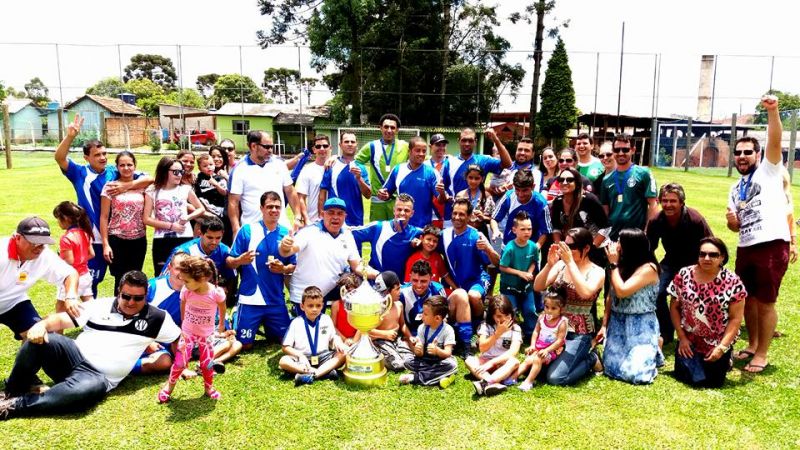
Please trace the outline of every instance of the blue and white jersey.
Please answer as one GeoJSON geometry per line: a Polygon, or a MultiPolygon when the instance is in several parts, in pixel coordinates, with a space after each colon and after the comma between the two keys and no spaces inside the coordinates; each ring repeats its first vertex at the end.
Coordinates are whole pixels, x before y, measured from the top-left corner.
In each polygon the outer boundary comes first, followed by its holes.
{"type": "Polygon", "coordinates": [[[450,227],[444,229],[438,244],[440,253],[444,254],[447,262],[450,274],[458,287],[468,289],[473,285],[481,283],[482,278],[486,276],[485,267],[489,265],[490,261],[485,253],[477,248],[477,243],[481,235],[474,227],[467,226],[466,230],[459,235],[455,234],[454,228],[450,227]]]}
{"type": "Polygon", "coordinates": [[[296,255],[285,258],[279,255],[279,249],[280,241],[290,232],[287,228],[278,224],[275,230],[269,231],[262,220],[257,223],[243,225],[236,236],[229,256],[237,257],[246,252],[252,250],[256,250],[256,258],[249,264],[240,266],[241,276],[238,299],[239,304],[263,306],[285,305],[284,290],[284,275],[271,272],[267,263],[270,255],[284,264],[296,264],[296,255]]]}
{"type": "MultiPolygon", "coordinates": [[[[94,235],[93,239],[96,244],[102,241],[99,232],[100,208],[100,195],[106,183],[117,180],[119,176],[117,169],[113,164],[108,164],[103,172],[99,173],[95,172],[88,164],[83,165],[75,163],[71,158],[67,158],[68,166],[67,170],[62,172],[72,184],[77,197],[77,204],[85,209],[91,221],[94,235]]],[[[134,180],[145,174],[143,172],[138,171],[134,173],[134,180]]]]}
{"type": "MultiPolygon", "coordinates": [[[[320,189],[326,189],[328,198],[340,198],[345,201],[346,207],[346,216],[345,223],[349,226],[362,226],[364,213],[363,206],[363,197],[360,190],[359,183],[355,176],[350,171],[350,166],[339,157],[334,163],[331,168],[325,171],[320,187],[320,189]]],[[[366,167],[363,164],[353,161],[361,169],[362,175],[362,179],[369,185],[369,174],[366,167]]]]}
{"type": "Polygon", "coordinates": [[[503,244],[507,243],[515,238],[512,227],[514,218],[519,211],[526,211],[531,220],[533,229],[532,240],[536,241],[543,235],[551,234],[552,230],[549,209],[546,199],[539,192],[533,192],[530,200],[524,204],[520,203],[513,189],[506,192],[496,205],[494,210],[493,219],[499,223],[503,223],[505,227],[503,237],[503,244]]]}
{"type": "Polygon", "coordinates": [[[169,275],[163,275],[155,278],[151,278],[148,282],[148,287],[146,301],[152,305],[167,312],[171,317],[176,325],[180,326],[182,322],[181,320],[180,299],[180,289],[175,290],[169,282],[169,275]]]}
{"type": "MultiPolygon", "coordinates": [[[[467,167],[474,164],[479,165],[487,176],[490,172],[496,175],[502,171],[502,164],[499,159],[484,155],[478,154],[473,154],[469,159],[463,160],[460,155],[456,157],[448,158],[448,164],[447,168],[444,172],[444,182],[450,196],[453,197],[459,192],[468,188],[468,185],[465,176],[467,167]]],[[[448,202],[445,211],[445,220],[450,220],[452,212],[452,203],[448,202]]]]}
{"type": "Polygon", "coordinates": [[[211,259],[215,264],[218,274],[226,280],[231,280],[235,278],[235,272],[226,266],[225,260],[230,254],[230,248],[225,244],[220,242],[217,248],[210,254],[206,254],[202,248],[201,243],[201,238],[198,237],[175,247],[168,257],[161,275],[168,274],[168,266],[174,254],[180,252],[186,253],[192,256],[198,256],[211,259]]]}
{"type": "Polygon", "coordinates": [[[422,311],[424,301],[431,296],[436,295],[440,295],[447,298],[444,288],[439,282],[431,281],[427,291],[422,295],[418,296],[413,290],[411,283],[406,283],[401,286],[400,299],[402,303],[405,322],[412,335],[416,335],[418,327],[422,324],[422,311]]]}
{"type": "Polygon", "coordinates": [[[421,235],[422,229],[409,224],[400,232],[395,231],[393,225],[395,221],[376,221],[364,226],[351,229],[357,248],[361,250],[363,242],[368,242],[372,245],[369,265],[380,272],[388,270],[394,271],[400,278],[404,272],[406,262],[415,249],[411,247],[410,242],[421,235]]]}
{"type": "Polygon", "coordinates": [[[423,164],[412,170],[409,162],[394,167],[383,186],[389,193],[408,194],[414,199],[414,214],[409,220],[410,224],[421,228],[431,223],[434,197],[438,195],[436,188],[439,178],[436,171],[428,165],[423,164]]]}

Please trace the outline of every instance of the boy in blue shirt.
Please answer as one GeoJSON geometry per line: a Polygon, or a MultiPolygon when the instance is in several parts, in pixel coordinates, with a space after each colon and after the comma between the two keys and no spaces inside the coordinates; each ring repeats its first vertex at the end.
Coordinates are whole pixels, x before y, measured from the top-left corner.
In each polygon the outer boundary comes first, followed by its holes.
{"type": "Polygon", "coordinates": [[[497,223],[505,221],[505,231],[502,236],[504,245],[514,239],[512,222],[519,211],[525,211],[530,219],[533,227],[533,237],[540,248],[552,232],[548,204],[544,197],[538,192],[533,192],[534,181],[531,172],[527,170],[518,170],[513,179],[514,189],[507,192],[496,205],[490,226],[493,240],[500,238],[501,234],[497,223]]]}

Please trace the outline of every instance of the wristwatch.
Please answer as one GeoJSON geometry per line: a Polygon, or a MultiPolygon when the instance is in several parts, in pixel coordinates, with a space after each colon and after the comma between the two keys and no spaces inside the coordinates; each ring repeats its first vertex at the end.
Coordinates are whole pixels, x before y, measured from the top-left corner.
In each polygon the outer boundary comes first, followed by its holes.
{"type": "Polygon", "coordinates": [[[618,268],[618,264],[616,263],[609,263],[607,266],[607,267],[609,270],[613,270],[618,268]]]}

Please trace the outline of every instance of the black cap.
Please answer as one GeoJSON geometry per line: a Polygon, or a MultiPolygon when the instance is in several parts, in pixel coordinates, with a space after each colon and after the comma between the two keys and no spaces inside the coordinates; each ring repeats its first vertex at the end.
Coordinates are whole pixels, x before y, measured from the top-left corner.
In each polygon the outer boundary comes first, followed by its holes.
{"type": "Polygon", "coordinates": [[[34,216],[22,220],[17,226],[16,233],[22,236],[31,243],[36,245],[45,244],[51,244],[55,243],[51,236],[49,225],[42,219],[34,216]]]}
{"type": "Polygon", "coordinates": [[[435,133],[437,134],[432,135],[430,139],[430,145],[434,145],[438,143],[443,142],[446,144],[450,142],[445,138],[444,134],[439,133],[435,133]]]}

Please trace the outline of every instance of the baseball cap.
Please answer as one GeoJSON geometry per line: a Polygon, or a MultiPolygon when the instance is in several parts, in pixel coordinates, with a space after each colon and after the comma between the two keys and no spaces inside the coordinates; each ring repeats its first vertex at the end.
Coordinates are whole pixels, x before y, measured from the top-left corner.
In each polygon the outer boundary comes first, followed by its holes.
{"type": "Polygon", "coordinates": [[[377,276],[375,280],[375,290],[382,294],[386,294],[397,285],[400,285],[400,281],[396,273],[392,271],[384,271],[377,276]]]}
{"type": "Polygon", "coordinates": [[[55,243],[51,236],[49,225],[43,219],[34,216],[22,220],[17,226],[16,233],[22,236],[31,243],[36,245],[43,244],[51,244],[55,243]]]}
{"type": "Polygon", "coordinates": [[[430,139],[430,145],[434,145],[438,143],[443,142],[446,144],[450,142],[445,138],[444,134],[438,133],[433,135],[432,135],[430,139]]]}
{"type": "Polygon", "coordinates": [[[340,198],[328,198],[325,202],[322,209],[326,211],[332,208],[339,208],[346,211],[346,205],[345,201],[340,198]]]}

